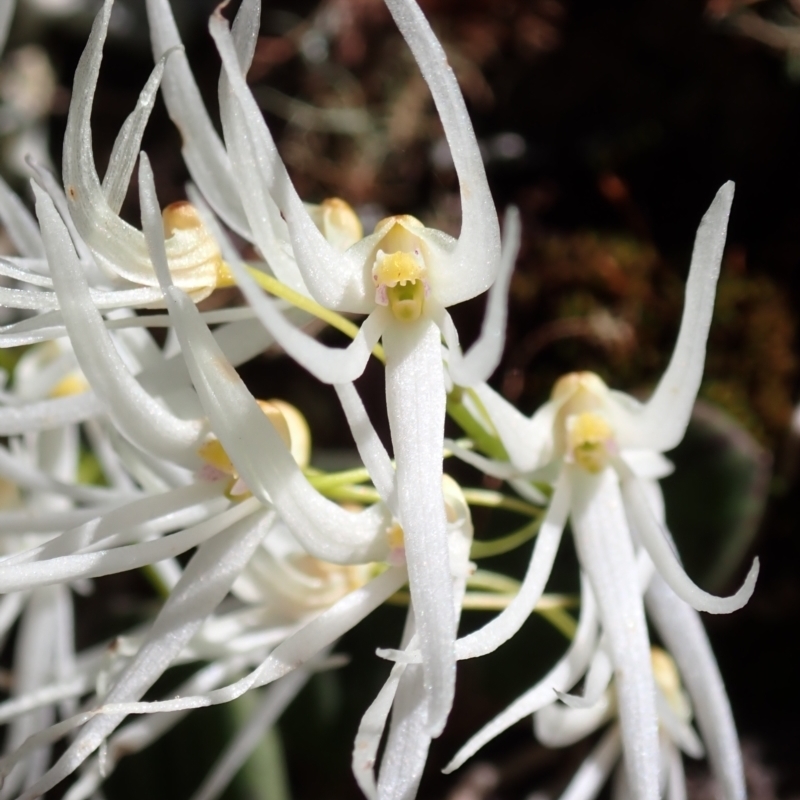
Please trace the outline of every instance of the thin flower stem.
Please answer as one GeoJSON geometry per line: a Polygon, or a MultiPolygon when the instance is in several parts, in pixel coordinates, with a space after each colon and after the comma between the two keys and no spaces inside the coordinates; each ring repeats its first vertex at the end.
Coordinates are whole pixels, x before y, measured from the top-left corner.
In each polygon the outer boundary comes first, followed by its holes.
{"type": "Polygon", "coordinates": [[[541,523],[541,518],[537,518],[513,533],[487,541],[473,541],[470,553],[470,558],[479,559],[500,555],[512,551],[531,539],[538,533],[541,523]]]}
{"type": "Polygon", "coordinates": [[[504,509],[529,517],[539,517],[546,510],[514,497],[510,497],[496,491],[473,488],[464,488],[463,493],[468,505],[504,509]]]}
{"type": "MultiPolygon", "coordinates": [[[[339,314],[328,309],[290,288],[273,277],[252,267],[248,267],[248,271],[261,288],[273,295],[290,303],[294,306],[320,319],[351,338],[355,338],[359,330],[358,326],[339,314]]],[[[373,349],[373,355],[384,364],[385,356],[381,345],[376,345],[373,349]]]]}
{"type": "Polygon", "coordinates": [[[357,468],[334,473],[318,473],[312,474],[306,473],[310,483],[319,491],[323,493],[351,484],[361,484],[369,481],[370,477],[368,471],[364,468],[357,468]]]}
{"type": "MultiPolygon", "coordinates": [[[[447,412],[452,418],[474,442],[477,448],[491,458],[502,461],[508,461],[508,456],[498,436],[488,430],[473,417],[470,411],[463,403],[464,390],[457,387],[447,397],[447,412]]],[[[465,390],[472,400],[482,409],[482,404],[475,393],[471,390],[465,390]]]]}

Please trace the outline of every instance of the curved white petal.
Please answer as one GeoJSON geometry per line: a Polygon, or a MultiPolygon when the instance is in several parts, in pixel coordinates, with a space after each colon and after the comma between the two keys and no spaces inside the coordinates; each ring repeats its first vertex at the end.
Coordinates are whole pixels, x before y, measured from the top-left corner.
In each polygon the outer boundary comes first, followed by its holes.
{"type": "Polygon", "coordinates": [[[481,155],[468,113],[454,74],[448,63],[445,52],[433,33],[429,24],[414,0],[387,0],[387,6],[413,54],[428,85],[439,113],[460,183],[462,210],[462,225],[457,245],[446,261],[436,265],[437,275],[436,297],[445,307],[461,302],[486,291],[495,280],[500,263],[500,234],[497,215],[488,185],[481,155]]]}
{"type": "MultiPolygon", "coordinates": [[[[431,739],[428,729],[428,714],[429,700],[425,685],[422,665],[409,665],[404,669],[400,678],[392,711],[392,719],[380,770],[377,788],[377,799],[382,800],[414,800],[424,770],[431,739]]],[[[402,665],[397,665],[394,669],[402,669],[402,665]]]]}
{"type": "Polygon", "coordinates": [[[241,72],[239,61],[227,22],[218,12],[209,21],[209,30],[218,48],[232,93],[238,103],[243,125],[239,129],[241,137],[249,139],[249,144],[242,142],[241,147],[248,146],[254,150],[253,162],[258,167],[260,180],[265,189],[274,199],[286,220],[295,257],[305,284],[313,297],[325,307],[346,312],[367,313],[374,308],[374,292],[369,272],[372,266],[347,254],[343,254],[326,241],[309,214],[291,182],[262,116],[241,72]]]}
{"type": "Polygon", "coordinates": [[[27,257],[39,259],[44,257],[44,248],[36,221],[19,197],[13,192],[4,180],[0,176],[0,216],[7,234],[19,254],[27,257]]]}
{"type": "Polygon", "coordinates": [[[613,717],[613,706],[609,695],[602,695],[594,705],[584,708],[573,708],[554,702],[544,707],[534,715],[534,734],[543,745],[555,748],[571,745],[585,738],[613,717]]]}
{"type": "Polygon", "coordinates": [[[146,0],[152,46],[155,59],[160,60],[166,52],[175,48],[167,63],[161,86],[161,90],[169,115],[181,134],[183,158],[193,179],[210,205],[229,227],[245,238],[249,238],[248,226],[229,159],[205,107],[189,66],[171,10],[169,0],[146,0]]]}
{"type": "Polygon", "coordinates": [[[389,520],[385,509],[378,504],[358,513],[350,513],[324,497],[311,487],[273,426],[267,419],[225,356],[191,300],[171,283],[157,221],[157,204],[152,176],[147,159],[143,156],[140,166],[140,188],[144,227],[156,272],[165,289],[170,312],[192,380],[215,433],[250,491],[263,502],[276,506],[286,524],[312,556],[336,563],[362,563],[383,560],[388,549],[386,536],[389,520]]]}
{"type": "Polygon", "coordinates": [[[205,430],[201,421],[180,420],[145,392],[125,366],[107,332],[100,314],[93,305],[83,272],[72,245],[69,235],[50,198],[35,186],[36,208],[41,224],[55,287],[71,342],[83,372],[95,392],[105,403],[107,410],[121,434],[144,450],[194,468],[200,463],[196,452],[205,430]]]}
{"type": "Polygon", "coordinates": [[[662,577],[679,596],[697,610],[718,614],[733,612],[746,604],[752,595],[759,570],[759,559],[755,558],[742,586],[734,595],[726,598],[720,598],[703,591],[689,578],[674,551],[673,545],[668,539],[651,510],[640,482],[635,476],[629,474],[622,481],[622,491],[627,511],[642,543],[662,577]]]}
{"type": "Polygon", "coordinates": [[[600,702],[603,695],[606,691],[613,676],[613,665],[605,649],[607,645],[606,638],[602,637],[598,648],[595,653],[587,673],[582,696],[559,693],[559,699],[566,705],[574,709],[585,709],[593,707],[600,702]]]}
{"type": "Polygon", "coordinates": [[[703,218],[697,231],[686,289],[684,310],[677,341],[668,367],[651,397],[637,413],[620,411],[618,420],[613,421],[620,447],[642,447],[659,451],[667,451],[675,447],[683,438],[702,378],[708,333],[712,318],[716,288],[725,242],[728,220],[734,192],[734,184],[729,181],[721,187],[703,218]]]}
{"type": "Polygon", "coordinates": [[[317,617],[307,623],[275,648],[255,670],[233,684],[200,694],[162,701],[106,704],[95,712],[102,715],[168,713],[229,702],[253,688],[270,683],[300,667],[367,616],[407,582],[406,569],[392,567],[360,588],[351,592],[317,617]]]}
{"type": "Polygon", "coordinates": [[[82,394],[38,401],[17,407],[0,407],[0,436],[9,436],[55,428],[78,423],[99,415],[104,412],[104,405],[94,392],[86,392],[82,394]]]}
{"type": "Polygon", "coordinates": [[[207,226],[218,241],[225,259],[236,278],[237,283],[263,325],[286,352],[319,380],[329,384],[352,382],[362,374],[373,349],[377,343],[390,319],[390,313],[383,307],[376,307],[362,324],[356,337],[346,348],[330,348],[292,325],[278,309],[276,302],[267,297],[248,272],[230,241],[212,219],[206,219],[207,226]]]}
{"type": "Polygon", "coordinates": [[[440,325],[448,347],[448,369],[454,384],[463,387],[472,387],[488,379],[500,363],[505,343],[509,284],[520,246],[521,234],[519,212],[516,207],[509,207],[506,212],[504,227],[503,246],[497,278],[490,288],[480,336],[467,353],[462,355],[458,340],[458,335],[450,315],[444,312],[440,325]]]}
{"type": "Polygon", "coordinates": [[[480,384],[474,389],[490,419],[509,457],[510,462],[519,472],[528,473],[545,466],[553,457],[553,430],[556,417],[564,401],[550,401],[541,406],[531,418],[525,416],[493,389],[486,384],[480,384]]]}
{"type": "Polygon", "coordinates": [[[406,664],[394,664],[388,678],[362,717],[355,739],[351,763],[353,774],[360,788],[368,800],[375,800],[377,796],[377,784],[375,778],[375,767],[381,742],[397,691],[399,681],[406,668],[406,664]]]}
{"type": "Polygon", "coordinates": [[[258,502],[252,499],[199,524],[155,540],[106,550],[63,556],[27,564],[15,564],[8,568],[0,568],[0,591],[12,591],[107,575],[139,568],[180,555],[199,545],[258,510],[258,502]]]}
{"type": "MultiPolygon", "coordinates": [[[[118,704],[138,700],[166,669],[199,628],[206,616],[212,612],[227,593],[274,520],[274,513],[264,511],[250,516],[200,546],[148,632],[144,642],[133,659],[115,681],[105,698],[106,704],[118,704]]],[[[28,789],[22,797],[31,800],[47,791],[73,772],[121,722],[125,713],[98,715],[88,721],[65,752],[43,778],[28,789]]]]}
{"type": "Polygon", "coordinates": [[[355,441],[358,452],[381,498],[390,508],[395,516],[398,515],[395,482],[395,469],[369,418],[356,388],[352,383],[334,385],[355,441]]]}
{"type": "Polygon", "coordinates": [[[555,700],[559,691],[569,691],[583,675],[594,651],[597,639],[597,612],[593,595],[586,579],[581,575],[581,595],[582,601],[579,623],[575,636],[566,653],[544,677],[468,740],[444,769],[445,773],[453,772],[487,743],[520,720],[534,713],[555,700]]]}
{"type": "MultiPolygon", "coordinates": [[[[142,233],[123,221],[107,202],[95,168],[90,121],[92,107],[112,5],[111,0],[106,0],[95,21],[89,39],[76,71],[64,142],[63,178],[71,216],[80,235],[92,250],[96,260],[113,275],[117,275],[137,284],[153,286],[157,283],[142,233]]],[[[197,229],[193,231],[184,230],[170,237],[166,247],[175,282],[187,291],[210,290],[216,285],[219,262],[218,251],[204,232],[197,229]]]]}
{"type": "Polygon", "coordinates": [[[411,592],[429,701],[428,733],[435,738],[441,732],[452,704],[455,680],[455,651],[456,627],[445,509],[442,489],[445,404],[444,370],[438,328],[425,318],[414,324],[393,323],[386,329],[383,339],[386,356],[386,402],[396,467],[396,483],[399,520],[402,525],[411,592]]]}
{"type": "Polygon", "coordinates": [[[649,639],[631,539],[616,473],[610,468],[595,476],[578,467],[568,467],[573,488],[572,526],[579,560],[591,583],[598,603],[602,623],[615,669],[615,681],[625,754],[626,771],[633,795],[638,800],[659,800],[659,746],[655,688],[650,656],[649,639]]]}
{"type": "Polygon", "coordinates": [[[513,636],[527,620],[543,593],[550,575],[570,509],[571,491],[569,476],[563,471],[557,482],[550,506],[535,540],[530,563],[518,593],[509,606],[483,627],[456,642],[456,653],[459,660],[481,656],[490,653],[513,636]]]}
{"type": "Polygon", "coordinates": [[[621,738],[619,726],[615,725],[602,737],[600,741],[581,765],[558,800],[594,800],[607,780],[613,767],[619,759],[621,754],[621,738]]]}
{"type": "Polygon", "coordinates": [[[118,214],[121,208],[128,189],[140,148],[143,135],[152,110],[163,75],[166,60],[170,54],[166,52],[157,63],[139,96],[135,110],[126,119],[115,140],[107,169],[102,182],[102,191],[113,213],[118,214]]]}
{"type": "Polygon", "coordinates": [[[665,732],[671,741],[692,758],[699,759],[705,757],[705,748],[692,727],[690,722],[678,716],[662,692],[657,691],[657,704],[659,716],[659,722],[662,729],[662,736],[665,732]]]}
{"type": "Polygon", "coordinates": [[[735,724],[720,672],[702,623],[698,613],[676,595],[657,573],[651,582],[645,598],[648,611],[662,640],[677,664],[683,681],[691,697],[697,723],[702,734],[714,774],[721,785],[725,800],[744,800],[747,796],[741,752],[735,724]]]}
{"type": "MultiPolygon", "coordinates": [[[[222,71],[219,84],[220,116],[229,156],[240,196],[246,198],[244,210],[252,232],[251,237],[263,255],[274,275],[282,282],[305,295],[309,294],[301,275],[289,243],[289,230],[262,176],[258,153],[251,138],[247,120],[229,82],[226,72],[222,71]]],[[[232,37],[242,74],[246,76],[252,57],[259,30],[260,2],[249,1],[241,6],[232,27],[232,37]]]]}
{"type": "Polygon", "coordinates": [[[191,798],[191,800],[216,800],[225,790],[270,728],[274,726],[285,709],[290,704],[305,685],[310,677],[310,670],[299,669],[285,677],[267,689],[247,721],[240,727],[235,736],[191,798]]]}

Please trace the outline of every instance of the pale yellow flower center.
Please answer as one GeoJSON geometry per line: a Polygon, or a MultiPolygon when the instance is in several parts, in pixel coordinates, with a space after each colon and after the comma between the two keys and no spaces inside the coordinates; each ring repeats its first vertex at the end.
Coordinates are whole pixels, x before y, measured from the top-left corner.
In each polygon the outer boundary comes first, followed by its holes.
{"type": "Polygon", "coordinates": [[[651,661],[655,683],[672,709],[679,718],[685,721],[690,720],[692,715],[691,707],[687,696],[682,686],[677,666],[671,656],[661,648],[653,646],[651,650],[651,661]]]}
{"type": "Polygon", "coordinates": [[[610,454],[610,446],[613,440],[613,430],[607,421],[601,415],[591,412],[585,412],[569,416],[566,421],[568,452],[574,461],[589,472],[596,473],[601,472],[607,465],[610,454]]]}
{"type": "Polygon", "coordinates": [[[421,253],[420,241],[414,233],[414,229],[422,229],[422,225],[412,217],[387,218],[377,225],[375,231],[387,230],[380,241],[372,271],[372,277],[376,290],[376,302],[381,305],[387,305],[396,319],[403,322],[412,322],[420,318],[423,312],[425,298],[428,292],[426,268],[421,253]]]}

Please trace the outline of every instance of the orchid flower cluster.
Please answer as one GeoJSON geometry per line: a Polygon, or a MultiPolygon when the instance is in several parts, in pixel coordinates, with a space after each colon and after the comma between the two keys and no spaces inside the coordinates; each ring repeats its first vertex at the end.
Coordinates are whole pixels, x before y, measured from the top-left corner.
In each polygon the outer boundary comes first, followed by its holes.
{"type": "Polygon", "coordinates": [[[463,226],[457,239],[408,215],[389,216],[365,237],[356,213],[339,198],[309,207],[298,196],[246,81],[260,26],[260,0],[244,0],[231,26],[218,9],[208,26],[223,63],[218,89],[223,139],[211,123],[183,51],[168,0],[146,0],[156,67],[119,134],[102,181],[94,164],[90,118],[113,1],[104,0],[77,70],[65,136],[62,182],[32,161],[35,216],[0,182],[0,217],[18,254],[0,259],[0,303],[17,317],[0,330],[0,344],[25,349],[0,393],[0,529],[0,636],[9,637],[16,622],[13,692],[0,708],[9,730],[0,764],[3,797],[35,798],[74,774],[67,798],[91,798],[122,756],[151,744],[193,708],[228,702],[262,686],[256,710],[195,794],[205,800],[216,797],[313,672],[337,667],[336,640],[389,599],[409,605],[399,647],[377,651],[394,665],[355,735],[352,771],[367,798],[414,798],[432,740],[443,732],[454,700],[457,661],[491,653],[515,635],[532,613],[543,613],[571,642],[547,675],[466,743],[446,769],[453,770],[513,723],[532,714],[538,740],[564,747],[606,724],[607,730],[562,795],[573,800],[594,798],[617,764],[618,796],[642,800],[685,796],[681,753],[708,758],[727,800],[746,797],[740,753],[728,700],[697,610],[724,614],[740,608],[753,593],[758,563],[732,598],[711,597],[685,573],[668,532],[658,480],[672,469],[664,454],[681,442],[698,392],[733,188],[723,185],[697,231],[678,342],[667,370],[646,404],[614,391],[592,373],[572,373],[556,383],[551,400],[528,419],[486,384],[503,354],[507,290],[520,242],[519,214],[508,208],[502,233],[465,103],[443,50],[414,0],[385,0],[417,63],[439,112],[460,184],[463,226]],[[337,393],[362,465],[339,472],[322,472],[311,465],[311,432],[301,412],[281,400],[255,399],[236,368],[274,344],[337,393]],[[153,622],[76,653],[72,593],[91,594],[94,578],[142,568],[165,600],[153,622]],[[142,137],[159,91],[182,137],[183,156],[192,178],[187,200],[161,210],[142,137]],[[566,524],[572,528],[581,570],[578,621],[565,611],[573,599],[544,594],[566,524]],[[392,456],[383,447],[354,385],[371,356],[383,361],[392,456]],[[527,518],[521,530],[494,540],[473,541],[470,505],[501,507],[527,518]],[[463,353],[448,307],[489,291],[479,340],[463,353]],[[476,568],[476,559],[508,551],[535,537],[531,560],[522,583],[476,568]],[[442,470],[446,452],[507,483],[508,493],[462,488],[442,470]],[[142,700],[168,668],[193,663],[197,669],[168,699],[142,700]],[[352,336],[345,349],[327,347],[302,329],[313,316],[352,336]],[[222,286],[239,286],[246,304],[203,313],[196,304],[222,286]],[[493,620],[464,637],[457,634],[464,608],[500,608],[493,620]],[[137,162],[141,231],[119,216],[137,162]],[[448,410],[467,435],[454,442],[443,437],[448,410]],[[245,263],[231,233],[249,243],[259,259],[245,263]],[[650,642],[647,615],[664,648],[650,642]],[[53,743],[68,740],[54,761],[53,743]],[[161,346],[150,333],[167,329],[161,346]],[[359,326],[342,314],[365,316],[359,326]]]}

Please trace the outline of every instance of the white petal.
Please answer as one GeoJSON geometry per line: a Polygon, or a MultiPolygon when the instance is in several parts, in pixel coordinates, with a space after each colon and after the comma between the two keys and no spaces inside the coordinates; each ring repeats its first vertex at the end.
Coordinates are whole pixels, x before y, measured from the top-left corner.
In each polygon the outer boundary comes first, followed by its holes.
{"type": "Polygon", "coordinates": [[[362,717],[355,739],[351,763],[353,774],[360,788],[368,800],[375,800],[377,796],[377,784],[375,778],[375,767],[381,742],[395,697],[400,679],[407,666],[403,664],[394,664],[388,678],[367,710],[362,717]]]}
{"type": "Polygon", "coordinates": [[[449,144],[460,185],[462,209],[462,226],[457,246],[445,263],[437,264],[435,295],[445,307],[464,301],[487,290],[495,280],[500,263],[500,235],[496,212],[486,178],[483,162],[470,119],[454,74],[448,63],[446,55],[414,0],[387,0],[387,5],[412,52],[431,91],[449,144]]]}
{"type": "Polygon", "coordinates": [[[669,751],[668,780],[666,800],[686,800],[687,796],[686,785],[681,753],[677,748],[673,747],[669,751]]]}
{"type": "Polygon", "coordinates": [[[107,170],[102,183],[102,190],[110,208],[115,213],[119,213],[126,195],[135,163],[141,146],[141,141],[155,101],[156,95],[162,79],[167,53],[157,63],[138,99],[136,108],[125,121],[114,143],[107,170]]]}
{"type": "Polygon", "coordinates": [[[203,707],[231,701],[253,688],[272,682],[296,669],[311,659],[367,616],[407,582],[406,569],[392,567],[365,585],[347,595],[327,610],[309,622],[275,648],[258,668],[237,682],[221,688],[193,696],[185,696],[165,701],[129,703],[109,703],[100,708],[97,713],[113,715],[122,714],[163,713],[203,707]]]}
{"type": "MultiPolygon", "coordinates": [[[[200,546],[150,629],[144,642],[134,658],[116,680],[105,698],[107,704],[118,704],[137,700],[162,674],[197,630],[205,617],[219,604],[267,531],[274,517],[269,511],[251,516],[200,546]]],[[[74,771],[122,721],[125,713],[97,715],[85,725],[67,750],[42,779],[29,788],[23,797],[29,800],[46,792],[74,771]]]]}
{"type": "Polygon", "coordinates": [[[573,508],[571,518],[578,557],[593,587],[615,670],[615,684],[618,700],[628,780],[636,800],[659,800],[659,749],[655,687],[651,664],[649,642],[632,543],[616,473],[609,468],[594,476],[579,467],[568,467],[573,487],[573,508]]]}
{"type": "Polygon", "coordinates": [[[358,513],[349,512],[322,496],[310,486],[275,429],[265,416],[239,377],[227,361],[191,300],[177,289],[170,288],[168,295],[183,353],[196,389],[213,429],[250,491],[263,502],[274,505],[293,534],[314,557],[337,563],[364,563],[383,560],[388,552],[388,543],[385,534],[391,524],[385,508],[378,504],[358,513]]]}
{"type": "Polygon", "coordinates": [[[190,800],[216,800],[225,790],[270,728],[274,726],[282,713],[308,681],[311,671],[300,669],[288,675],[266,690],[247,722],[238,730],[234,738],[213,766],[201,785],[192,796],[190,800]]]}
{"type": "MultiPolygon", "coordinates": [[[[428,732],[428,713],[429,699],[424,683],[423,666],[411,665],[404,669],[400,679],[392,712],[391,724],[380,768],[377,797],[381,800],[414,800],[424,770],[431,738],[428,732]]],[[[395,669],[402,668],[399,664],[395,669]]]]}
{"type": "Polygon", "coordinates": [[[509,284],[520,246],[521,234],[518,208],[511,207],[506,211],[503,247],[497,278],[490,288],[481,333],[466,355],[462,356],[458,342],[458,337],[450,315],[445,313],[441,327],[449,348],[448,369],[455,386],[472,387],[488,379],[500,363],[505,343],[508,296],[509,284]]]}
{"type": "Polygon", "coordinates": [[[646,597],[647,608],[664,643],[678,665],[682,679],[691,697],[697,722],[703,737],[714,774],[722,786],[724,800],[745,800],[746,792],[741,752],[735,724],[718,666],[699,615],[673,592],[657,573],[651,581],[646,597]]]}
{"type": "Polygon", "coordinates": [[[486,744],[518,721],[536,712],[556,699],[557,692],[570,690],[582,677],[590,660],[597,641],[597,616],[594,598],[586,580],[582,574],[581,579],[581,595],[582,601],[579,623],[575,636],[566,653],[544,677],[474,735],[458,752],[443,770],[446,774],[454,771],[486,744]]]}
{"type": "MultiPolygon", "coordinates": [[[[138,284],[153,286],[156,282],[142,234],[120,218],[106,201],[96,170],[93,157],[90,117],[111,10],[111,0],[106,0],[93,25],[89,40],[76,70],[64,142],[63,176],[72,218],[78,231],[92,250],[96,260],[111,273],[138,284]]],[[[218,252],[205,233],[199,229],[192,232],[184,231],[170,237],[167,248],[172,272],[177,284],[188,290],[211,290],[217,282],[218,252]]]]}
{"type": "Polygon", "coordinates": [[[604,695],[592,707],[576,709],[555,702],[546,706],[534,715],[534,733],[541,743],[549,747],[564,747],[575,743],[587,737],[612,717],[613,711],[612,704],[608,695],[604,695]]]}
{"type": "Polygon", "coordinates": [[[524,624],[541,598],[550,575],[570,509],[571,489],[568,476],[563,472],[558,480],[549,508],[535,540],[530,563],[518,593],[509,606],[483,627],[458,641],[455,648],[459,660],[481,656],[490,653],[513,636],[524,624]]]}
{"type": "Polygon", "coordinates": [[[334,385],[355,441],[358,452],[381,498],[391,509],[393,514],[397,515],[395,489],[395,472],[394,467],[368,416],[357,390],[352,383],[334,385]]]}
{"type": "Polygon", "coordinates": [[[684,310],[678,337],[669,365],[648,402],[636,413],[620,413],[620,419],[614,423],[620,447],[643,447],[660,451],[667,451],[675,447],[683,438],[702,378],[708,333],[712,318],[716,288],[725,242],[728,220],[735,187],[731,181],[722,186],[701,222],[697,232],[686,289],[684,310]]]}
{"type": "Polygon", "coordinates": [[[619,726],[615,725],[604,735],[598,744],[584,761],[558,800],[592,800],[599,794],[600,790],[607,780],[615,763],[619,760],[621,752],[621,740],[619,726]]]}
{"type": "Polygon", "coordinates": [[[390,318],[390,314],[386,308],[376,308],[362,324],[356,337],[348,347],[343,349],[328,347],[289,323],[278,309],[276,302],[267,297],[250,275],[229,240],[212,220],[207,220],[207,225],[219,243],[226,261],[236,277],[236,281],[261,322],[285,351],[320,381],[328,384],[352,382],[362,374],[372,352],[390,318]]]}
{"type": "Polygon", "coordinates": [[[626,509],[641,540],[661,576],[679,596],[697,610],[718,614],[732,612],[745,605],[753,593],[759,569],[759,559],[755,558],[742,586],[735,594],[727,598],[720,598],[710,594],[697,587],[686,573],[674,551],[672,543],[668,539],[652,512],[639,480],[629,473],[622,481],[622,489],[626,509]]]}
{"type": "Polygon", "coordinates": [[[658,452],[644,449],[626,449],[620,453],[620,457],[628,466],[635,475],[643,479],[656,480],[666,477],[674,472],[674,464],[658,452]]]}
{"type": "Polygon", "coordinates": [[[35,187],[37,212],[39,216],[55,285],[70,338],[83,372],[97,395],[102,398],[115,425],[123,435],[142,449],[191,466],[198,465],[197,449],[204,431],[200,422],[182,420],[175,417],[143,390],[124,365],[106,330],[100,315],[92,304],[86,281],[67,232],[49,197],[35,187]]]}
{"type": "Polygon", "coordinates": [[[445,401],[444,373],[439,332],[433,323],[424,318],[415,324],[394,323],[388,327],[383,338],[386,355],[386,391],[387,409],[396,465],[396,479],[399,519],[402,526],[411,593],[429,702],[428,733],[434,737],[441,733],[453,700],[455,677],[455,651],[456,627],[444,500],[442,490],[445,401]]]}
{"type": "Polygon", "coordinates": [[[368,313],[374,306],[372,283],[368,274],[372,266],[341,252],[327,242],[309,215],[292,184],[257,105],[245,81],[227,23],[221,15],[215,14],[209,22],[209,30],[217,45],[231,89],[238,102],[263,185],[273,197],[286,220],[295,256],[305,283],[314,298],[327,308],[358,313],[368,313]]]}
{"type": "Polygon", "coordinates": [[[559,699],[572,709],[585,709],[593,707],[599,702],[606,691],[613,675],[613,665],[605,649],[607,645],[606,637],[603,637],[590,665],[586,678],[582,696],[559,693],[559,699]]]}
{"type": "Polygon", "coordinates": [[[6,569],[0,568],[0,591],[14,591],[20,588],[31,588],[81,579],[97,577],[140,568],[182,554],[206,541],[258,509],[258,502],[253,500],[234,507],[228,512],[196,525],[153,541],[87,553],[64,556],[28,564],[16,564],[6,569]]]}
{"type": "Polygon", "coordinates": [[[170,116],[181,134],[183,158],[193,179],[210,205],[229,227],[245,238],[249,238],[249,230],[228,156],[208,114],[190,69],[171,10],[169,0],[146,0],[147,11],[154,57],[158,61],[170,49],[179,48],[169,57],[162,82],[161,91],[170,116]]]}
{"type": "Polygon", "coordinates": [[[657,694],[657,704],[660,724],[662,729],[662,735],[666,734],[672,742],[688,755],[696,759],[705,758],[705,748],[689,722],[679,717],[666,698],[660,690],[657,694]]]}
{"type": "MultiPolygon", "coordinates": [[[[241,196],[247,198],[244,208],[252,233],[251,237],[267,261],[272,272],[280,281],[307,296],[308,292],[289,244],[289,230],[262,176],[256,150],[249,132],[248,122],[223,70],[219,83],[220,116],[228,152],[241,196]]],[[[232,35],[242,75],[247,75],[259,29],[260,2],[242,3],[233,26],[232,35]]]]}
{"type": "Polygon", "coordinates": [[[551,460],[553,447],[553,430],[556,416],[564,401],[551,401],[546,403],[530,418],[524,416],[511,404],[485,383],[475,387],[475,392],[480,400],[509,456],[509,460],[519,472],[528,473],[540,468],[551,460]]]}
{"type": "Polygon", "coordinates": [[[0,178],[0,218],[7,234],[19,254],[32,258],[44,258],[44,253],[43,245],[36,221],[19,197],[14,193],[2,178],[0,178]]]}
{"type": "Polygon", "coordinates": [[[94,393],[90,391],[83,394],[32,402],[20,407],[0,407],[0,435],[7,436],[55,428],[78,423],[99,415],[104,412],[104,405],[94,393]]]}

